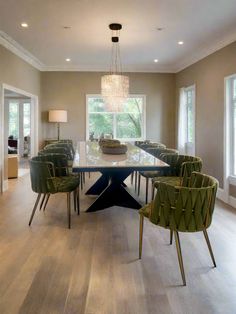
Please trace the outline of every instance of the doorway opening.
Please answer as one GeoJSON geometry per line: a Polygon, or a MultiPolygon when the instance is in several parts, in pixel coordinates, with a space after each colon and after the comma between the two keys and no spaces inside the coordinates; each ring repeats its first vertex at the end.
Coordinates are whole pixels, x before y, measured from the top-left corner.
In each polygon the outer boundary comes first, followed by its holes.
{"type": "Polygon", "coordinates": [[[37,154],[38,142],[38,126],[37,122],[38,110],[38,97],[23,91],[7,85],[3,85],[2,94],[2,104],[1,108],[3,120],[1,148],[2,150],[2,159],[1,166],[2,178],[1,191],[4,192],[8,187],[8,179],[17,178],[29,173],[29,166],[28,159],[37,154]]]}

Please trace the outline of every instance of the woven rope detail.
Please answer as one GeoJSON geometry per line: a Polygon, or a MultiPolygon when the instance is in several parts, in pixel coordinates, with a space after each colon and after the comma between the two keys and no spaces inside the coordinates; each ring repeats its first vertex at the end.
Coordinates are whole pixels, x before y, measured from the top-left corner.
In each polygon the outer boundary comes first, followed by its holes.
{"type": "Polygon", "coordinates": [[[150,221],[153,223],[172,230],[176,230],[184,232],[191,232],[200,231],[204,228],[208,228],[211,223],[214,208],[217,186],[217,182],[214,178],[200,174],[193,173],[193,177],[191,176],[191,182],[195,187],[181,187],[177,188],[162,182],[159,182],[156,196],[152,208],[151,206],[150,221]],[[198,187],[196,187],[197,185],[202,185],[198,187]]]}

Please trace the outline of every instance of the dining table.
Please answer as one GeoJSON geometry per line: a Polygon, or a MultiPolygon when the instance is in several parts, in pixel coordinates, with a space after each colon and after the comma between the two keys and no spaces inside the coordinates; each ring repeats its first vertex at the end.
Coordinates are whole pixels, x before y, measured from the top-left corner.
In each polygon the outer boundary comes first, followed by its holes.
{"type": "Polygon", "coordinates": [[[127,177],[135,171],[168,171],[169,165],[138,147],[130,143],[125,143],[127,146],[127,152],[124,154],[104,154],[99,146],[98,142],[92,141],[80,141],[77,145],[72,168],[73,173],[94,172],[99,172],[102,174],[95,183],[86,191],[85,195],[98,195],[95,200],[86,211],[88,212],[92,212],[104,209],[109,207],[116,206],[138,209],[142,207],[142,202],[134,196],[124,182],[127,177]]]}

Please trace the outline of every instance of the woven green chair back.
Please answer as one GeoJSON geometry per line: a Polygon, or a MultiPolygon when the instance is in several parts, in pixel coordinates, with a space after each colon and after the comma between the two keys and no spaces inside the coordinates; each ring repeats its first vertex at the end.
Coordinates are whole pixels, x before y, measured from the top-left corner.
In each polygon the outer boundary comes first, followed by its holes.
{"type": "Polygon", "coordinates": [[[165,175],[170,176],[178,176],[182,177],[184,182],[181,183],[185,184],[186,179],[187,181],[191,175],[193,171],[201,172],[202,166],[202,162],[201,158],[192,156],[185,155],[169,154],[164,153],[160,155],[160,159],[169,164],[171,166],[168,170],[165,175]]]}
{"type": "Polygon", "coordinates": [[[146,151],[147,149],[152,148],[166,148],[166,145],[165,145],[161,143],[155,142],[151,142],[147,143],[143,142],[145,143],[139,145],[140,148],[146,151]]]}
{"type": "Polygon", "coordinates": [[[71,144],[66,143],[62,143],[58,142],[59,143],[54,143],[46,145],[44,148],[44,150],[53,149],[61,148],[65,149],[65,151],[67,155],[68,160],[73,160],[74,155],[73,152],[73,146],[69,145],[71,144]]]}
{"type": "Polygon", "coordinates": [[[60,140],[59,143],[66,143],[69,147],[71,150],[73,157],[75,154],[75,150],[73,145],[73,141],[68,139],[69,140],[60,140]]]}
{"type": "Polygon", "coordinates": [[[178,154],[178,150],[173,149],[169,148],[157,147],[148,147],[146,151],[159,159],[162,154],[173,154],[177,155],[178,154]]]}
{"type": "Polygon", "coordinates": [[[202,162],[201,158],[197,157],[191,157],[194,158],[190,161],[183,162],[181,165],[180,171],[180,175],[183,179],[182,181],[182,185],[186,185],[187,184],[190,177],[193,172],[201,172],[202,168],[202,162]]]}
{"type": "Polygon", "coordinates": [[[53,172],[53,163],[49,162],[41,161],[39,156],[35,157],[33,157],[29,162],[30,166],[30,170],[31,186],[33,191],[37,193],[56,193],[56,188],[54,184],[52,172],[53,172]]]}
{"type": "Polygon", "coordinates": [[[57,142],[59,143],[68,143],[72,145],[73,147],[73,141],[70,139],[62,139],[57,142]]]}
{"type": "Polygon", "coordinates": [[[68,155],[68,149],[61,147],[46,147],[48,148],[44,148],[44,149],[39,151],[38,154],[38,155],[51,154],[62,154],[66,155],[68,160],[69,160],[68,155]]]}
{"type": "Polygon", "coordinates": [[[67,176],[69,175],[68,164],[67,156],[65,154],[53,153],[49,153],[47,154],[41,154],[39,157],[40,161],[44,161],[53,163],[55,172],[54,174],[56,177],[67,176]]]}
{"type": "Polygon", "coordinates": [[[179,176],[180,172],[180,168],[178,164],[178,155],[176,154],[172,154],[162,153],[164,154],[160,154],[159,158],[163,161],[169,165],[170,165],[169,169],[165,173],[166,176],[179,176]]]}
{"type": "Polygon", "coordinates": [[[73,158],[75,153],[74,147],[73,146],[72,141],[66,140],[63,141],[61,140],[57,142],[55,142],[51,144],[46,145],[45,148],[50,147],[63,147],[69,150],[70,154],[71,154],[71,158],[73,158]],[[66,142],[67,141],[69,142],[66,142]]]}
{"type": "Polygon", "coordinates": [[[191,177],[188,183],[189,186],[175,187],[162,182],[158,183],[157,193],[155,198],[151,205],[151,210],[149,219],[153,223],[168,229],[184,232],[192,232],[201,231],[205,228],[209,227],[211,223],[214,210],[218,182],[215,178],[199,173],[192,173],[191,177]]]}

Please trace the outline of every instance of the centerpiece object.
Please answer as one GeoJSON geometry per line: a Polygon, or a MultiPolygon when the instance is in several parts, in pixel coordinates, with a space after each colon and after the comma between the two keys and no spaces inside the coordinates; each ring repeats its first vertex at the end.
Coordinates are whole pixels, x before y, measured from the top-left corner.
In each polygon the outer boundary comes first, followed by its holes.
{"type": "Polygon", "coordinates": [[[109,145],[116,144],[120,144],[120,141],[115,139],[109,139],[101,138],[99,141],[99,146],[102,147],[104,145],[111,144],[109,145]]]}
{"type": "Polygon", "coordinates": [[[125,144],[121,144],[120,141],[116,140],[106,140],[102,139],[104,140],[100,140],[99,144],[103,153],[106,154],[118,155],[119,154],[125,154],[127,151],[127,146],[125,144]]]}

